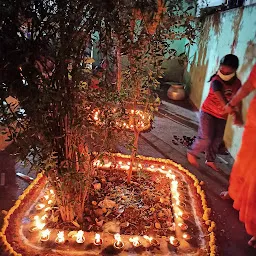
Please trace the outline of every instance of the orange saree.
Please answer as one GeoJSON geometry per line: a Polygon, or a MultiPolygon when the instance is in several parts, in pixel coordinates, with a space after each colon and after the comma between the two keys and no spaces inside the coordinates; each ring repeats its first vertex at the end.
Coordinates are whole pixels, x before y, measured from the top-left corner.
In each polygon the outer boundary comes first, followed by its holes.
{"type": "MultiPolygon", "coordinates": [[[[247,233],[253,236],[256,236],[256,95],[252,100],[249,107],[243,134],[241,147],[239,152],[237,156],[231,173],[229,189],[229,195],[234,201],[233,205],[235,209],[239,210],[239,217],[240,221],[244,222],[247,233]]],[[[256,66],[254,66],[249,79],[253,79],[253,85],[256,90],[256,66]]]]}

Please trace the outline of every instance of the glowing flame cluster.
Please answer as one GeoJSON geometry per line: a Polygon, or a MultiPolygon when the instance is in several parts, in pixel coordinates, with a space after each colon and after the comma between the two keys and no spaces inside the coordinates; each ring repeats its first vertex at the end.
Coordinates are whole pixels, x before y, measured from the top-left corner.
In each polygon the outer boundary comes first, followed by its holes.
{"type": "Polygon", "coordinates": [[[64,235],[64,231],[59,231],[57,234],[56,243],[64,243],[65,239],[64,235]]]}
{"type": "Polygon", "coordinates": [[[50,230],[48,229],[44,230],[42,230],[41,233],[41,240],[45,240],[45,241],[49,240],[50,232],[50,230]]]}
{"type": "Polygon", "coordinates": [[[46,224],[42,222],[41,221],[39,217],[40,216],[35,216],[34,219],[36,228],[40,230],[42,230],[45,226],[46,224]]]}
{"type": "Polygon", "coordinates": [[[153,237],[150,237],[146,235],[144,235],[143,238],[151,243],[153,239],[153,237]]]}
{"type": "MultiPolygon", "coordinates": [[[[128,123],[124,121],[116,121],[115,126],[120,128],[123,129],[134,129],[135,123],[137,129],[142,130],[150,124],[151,117],[150,114],[141,110],[128,110],[127,112],[129,116],[129,121],[128,123]]],[[[101,114],[100,110],[96,109],[97,110],[94,110],[92,114],[92,118],[96,123],[97,124],[102,124],[101,118],[100,115],[101,114]]],[[[113,108],[112,112],[114,113],[116,112],[116,108],[113,108]]]]}
{"type": "Polygon", "coordinates": [[[133,245],[134,246],[136,247],[140,245],[139,238],[140,237],[131,237],[133,238],[129,238],[129,240],[133,245]]]}
{"type": "Polygon", "coordinates": [[[83,243],[85,239],[84,236],[84,232],[85,231],[79,230],[76,235],[76,242],[79,243],[83,243]]]}
{"type": "Polygon", "coordinates": [[[114,237],[118,246],[119,245],[122,243],[121,237],[119,233],[118,233],[114,235],[114,237]]]}
{"type": "Polygon", "coordinates": [[[100,244],[101,243],[101,239],[100,234],[96,233],[95,236],[95,242],[96,244],[100,244]]]}

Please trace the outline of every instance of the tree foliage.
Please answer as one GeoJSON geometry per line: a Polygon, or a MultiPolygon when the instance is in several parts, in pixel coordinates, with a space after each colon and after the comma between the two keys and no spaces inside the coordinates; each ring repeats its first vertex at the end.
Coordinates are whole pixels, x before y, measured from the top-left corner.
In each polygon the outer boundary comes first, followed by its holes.
{"type": "Polygon", "coordinates": [[[84,205],[94,172],[92,161],[103,152],[114,150],[116,144],[126,141],[131,134],[116,125],[117,121],[130,119],[125,109],[130,107],[137,109],[139,102],[143,102],[143,111],[153,111],[152,104],[155,98],[153,93],[163,72],[161,68],[165,56],[173,57],[175,52],[170,47],[170,42],[184,38],[193,43],[195,36],[191,6],[186,4],[191,1],[121,0],[117,1],[111,0],[53,0],[49,1],[37,0],[1,0],[0,14],[2,18],[0,29],[1,50],[0,55],[0,83],[1,89],[0,102],[1,106],[0,119],[1,125],[7,128],[9,139],[15,141],[20,159],[27,161],[39,171],[44,170],[58,193],[58,202],[64,220],[71,221],[76,217],[81,220],[84,205]],[[104,67],[100,73],[96,73],[90,54],[92,46],[97,48],[104,62],[104,67]],[[10,95],[18,99],[20,106],[14,106],[5,100],[10,95]],[[94,110],[100,110],[100,120],[95,120],[94,110]],[[96,88],[91,85],[96,76],[99,82],[96,88]],[[126,59],[126,64],[121,63],[126,59]]]}

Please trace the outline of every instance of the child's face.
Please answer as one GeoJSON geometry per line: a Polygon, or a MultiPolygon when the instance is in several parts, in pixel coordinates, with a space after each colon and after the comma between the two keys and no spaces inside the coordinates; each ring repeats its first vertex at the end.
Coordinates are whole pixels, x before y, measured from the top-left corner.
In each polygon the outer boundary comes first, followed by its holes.
{"type": "Polygon", "coordinates": [[[235,69],[225,65],[220,65],[219,71],[224,75],[229,75],[234,73],[237,71],[235,69]]]}

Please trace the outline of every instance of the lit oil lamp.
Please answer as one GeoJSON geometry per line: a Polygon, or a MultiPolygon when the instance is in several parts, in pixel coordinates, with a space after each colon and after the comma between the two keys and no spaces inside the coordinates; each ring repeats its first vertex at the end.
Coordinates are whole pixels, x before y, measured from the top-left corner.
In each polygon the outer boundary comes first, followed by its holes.
{"type": "Polygon", "coordinates": [[[101,235],[96,233],[95,236],[94,244],[98,246],[98,245],[102,245],[103,241],[100,236],[101,235]]]}
{"type": "Polygon", "coordinates": [[[109,162],[105,164],[104,167],[106,168],[110,168],[112,164],[112,162],[109,162]]]}
{"type": "Polygon", "coordinates": [[[41,222],[40,218],[38,217],[40,216],[36,216],[34,217],[35,223],[36,224],[29,229],[30,232],[34,232],[38,230],[42,230],[46,224],[41,222]]]}
{"type": "Polygon", "coordinates": [[[53,200],[48,200],[48,205],[49,205],[53,204],[53,200]]]}
{"type": "Polygon", "coordinates": [[[45,204],[40,203],[35,206],[36,210],[42,210],[45,206],[45,204]]]}
{"type": "Polygon", "coordinates": [[[61,244],[65,242],[64,231],[59,231],[57,234],[57,236],[55,240],[55,243],[60,244],[61,244]]]}
{"type": "Polygon", "coordinates": [[[188,226],[184,223],[178,223],[178,226],[182,229],[180,230],[184,231],[188,229],[188,226]]]}
{"type": "Polygon", "coordinates": [[[76,235],[76,242],[80,244],[84,243],[85,240],[84,235],[84,231],[80,230],[79,230],[76,235]]]}
{"type": "Polygon", "coordinates": [[[150,245],[155,246],[159,246],[160,245],[158,241],[152,237],[150,237],[145,235],[142,237],[150,243],[150,245]]]}
{"type": "Polygon", "coordinates": [[[114,246],[115,248],[120,250],[121,249],[124,247],[124,243],[122,242],[120,234],[115,234],[114,237],[116,241],[115,240],[114,246]]]}
{"type": "Polygon", "coordinates": [[[170,237],[170,242],[173,246],[178,247],[180,244],[181,243],[177,240],[179,239],[177,239],[173,236],[170,237]]]}
{"type": "Polygon", "coordinates": [[[175,197],[177,198],[173,198],[175,199],[175,204],[176,206],[180,206],[181,202],[180,202],[179,198],[175,197]]]}
{"type": "Polygon", "coordinates": [[[93,165],[97,167],[98,166],[100,165],[100,161],[98,160],[94,162],[93,165]]]}
{"type": "Polygon", "coordinates": [[[50,230],[48,229],[41,231],[41,234],[40,241],[45,242],[49,240],[50,234],[50,230]]]}
{"type": "Polygon", "coordinates": [[[51,209],[51,207],[47,207],[43,210],[46,212],[50,211],[51,209]]]}
{"type": "Polygon", "coordinates": [[[46,220],[48,218],[48,214],[44,214],[41,218],[41,220],[46,220]]]}
{"type": "Polygon", "coordinates": [[[177,211],[177,216],[180,217],[184,216],[183,215],[183,212],[180,210],[177,211]]]}
{"type": "Polygon", "coordinates": [[[45,195],[44,198],[45,200],[49,200],[49,195],[45,195]]]}
{"type": "Polygon", "coordinates": [[[187,241],[192,239],[192,238],[188,233],[184,233],[182,237],[186,240],[187,240],[187,241]]]}
{"type": "Polygon", "coordinates": [[[132,237],[134,238],[129,238],[129,240],[133,245],[135,247],[139,247],[141,244],[140,240],[139,242],[139,237],[132,237]]]}

